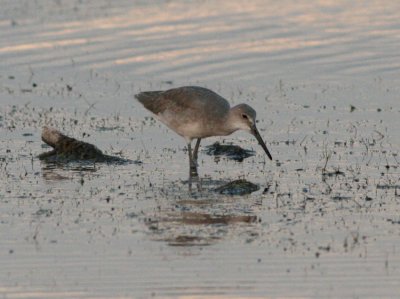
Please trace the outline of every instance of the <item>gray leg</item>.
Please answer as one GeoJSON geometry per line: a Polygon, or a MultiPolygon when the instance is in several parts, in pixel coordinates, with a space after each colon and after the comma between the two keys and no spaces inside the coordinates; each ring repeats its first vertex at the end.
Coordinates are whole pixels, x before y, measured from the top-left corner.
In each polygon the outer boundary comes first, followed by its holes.
{"type": "Polygon", "coordinates": [[[191,145],[190,141],[187,145],[189,157],[189,161],[190,165],[191,168],[196,165],[195,160],[193,158],[193,154],[191,146],[191,145]]]}
{"type": "Polygon", "coordinates": [[[200,144],[201,138],[198,138],[196,142],[196,143],[193,153],[193,159],[196,163],[197,162],[198,154],[198,152],[200,144]]]}
{"type": "Polygon", "coordinates": [[[191,170],[189,173],[188,185],[189,189],[189,193],[193,194],[191,195],[196,195],[192,192],[194,191],[192,187],[192,186],[194,183],[196,188],[197,187],[198,192],[200,192],[202,191],[201,186],[201,181],[199,177],[197,172],[194,171],[196,170],[191,170]]]}
{"type": "Polygon", "coordinates": [[[189,157],[189,162],[191,166],[192,164],[192,159],[193,161],[192,156],[191,142],[190,141],[187,145],[189,157]]]}
{"type": "Polygon", "coordinates": [[[189,159],[190,169],[190,177],[197,177],[198,175],[197,170],[197,166],[196,162],[193,158],[193,155],[191,147],[191,143],[189,142],[187,146],[188,146],[189,159]]]}

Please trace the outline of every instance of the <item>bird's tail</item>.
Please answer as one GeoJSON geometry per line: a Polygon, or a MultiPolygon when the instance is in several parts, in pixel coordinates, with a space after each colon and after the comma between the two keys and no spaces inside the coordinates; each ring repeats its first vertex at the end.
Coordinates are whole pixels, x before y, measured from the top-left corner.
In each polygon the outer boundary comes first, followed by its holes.
{"type": "Polygon", "coordinates": [[[156,99],[159,98],[159,97],[163,91],[147,91],[145,92],[141,92],[135,95],[134,97],[140,102],[144,105],[146,106],[146,102],[148,102],[156,99]]]}
{"type": "Polygon", "coordinates": [[[142,103],[145,108],[149,110],[155,114],[158,114],[162,109],[162,99],[161,94],[162,96],[163,91],[146,91],[135,95],[135,98],[141,103],[142,103]]]}

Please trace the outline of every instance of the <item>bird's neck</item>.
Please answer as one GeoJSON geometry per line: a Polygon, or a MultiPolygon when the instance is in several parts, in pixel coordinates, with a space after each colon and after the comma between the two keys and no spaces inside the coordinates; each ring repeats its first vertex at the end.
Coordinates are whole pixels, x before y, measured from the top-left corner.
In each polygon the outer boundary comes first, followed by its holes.
{"type": "Polygon", "coordinates": [[[224,134],[222,135],[229,135],[238,130],[239,129],[236,125],[235,119],[234,115],[231,110],[227,115],[225,119],[222,120],[222,124],[221,128],[222,128],[224,134]]]}

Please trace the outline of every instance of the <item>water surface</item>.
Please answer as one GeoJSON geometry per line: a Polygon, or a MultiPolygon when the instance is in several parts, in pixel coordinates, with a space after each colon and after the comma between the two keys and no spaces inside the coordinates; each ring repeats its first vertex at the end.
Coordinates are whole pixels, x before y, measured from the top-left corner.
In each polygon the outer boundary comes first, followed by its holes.
{"type": "Polygon", "coordinates": [[[280,1],[162,1],[51,1],[3,0],[0,21],[0,292],[4,298],[286,298],[397,298],[400,291],[399,126],[399,64],[400,8],[396,1],[280,1]],[[252,136],[242,133],[222,138],[211,138],[202,143],[229,142],[257,152],[240,163],[199,153],[201,189],[189,188],[187,181],[189,172],[184,140],[153,119],[132,97],[137,91],[169,88],[193,83],[211,88],[233,103],[246,102],[257,109],[260,130],[275,160],[270,162],[252,136]],[[139,164],[50,164],[39,161],[36,156],[47,149],[39,139],[43,125],[53,126],[73,137],[95,144],[107,153],[143,162],[139,164]],[[247,196],[224,196],[211,191],[222,184],[242,177],[260,186],[260,190],[247,196]]]}

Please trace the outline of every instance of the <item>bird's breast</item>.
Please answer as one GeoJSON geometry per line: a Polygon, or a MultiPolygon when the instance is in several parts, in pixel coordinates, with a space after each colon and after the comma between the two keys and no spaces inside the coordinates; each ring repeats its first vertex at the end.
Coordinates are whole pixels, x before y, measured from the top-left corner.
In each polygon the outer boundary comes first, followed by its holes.
{"type": "Polygon", "coordinates": [[[226,126],[225,118],[219,117],[212,117],[206,114],[200,117],[198,114],[192,113],[183,113],[185,112],[177,113],[173,111],[166,110],[161,113],[157,114],[157,118],[171,129],[180,135],[186,138],[186,139],[203,138],[214,136],[222,136],[229,135],[236,130],[226,126]]]}

